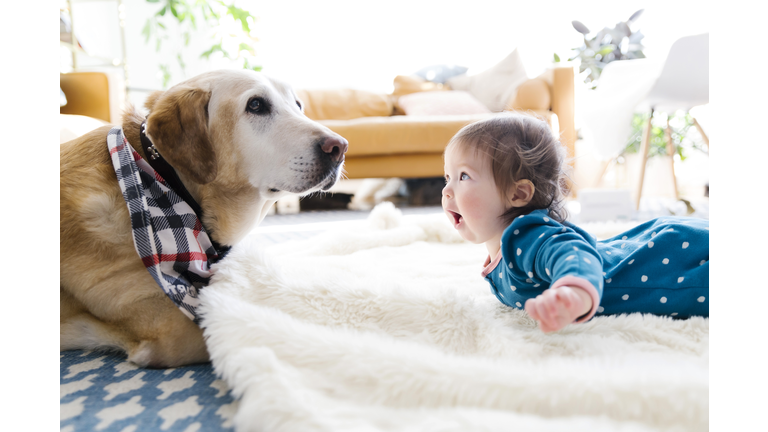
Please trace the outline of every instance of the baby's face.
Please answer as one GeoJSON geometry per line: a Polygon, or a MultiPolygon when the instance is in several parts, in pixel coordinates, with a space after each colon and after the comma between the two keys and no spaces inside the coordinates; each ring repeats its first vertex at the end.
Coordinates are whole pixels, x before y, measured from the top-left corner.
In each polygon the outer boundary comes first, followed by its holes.
{"type": "Polygon", "coordinates": [[[497,248],[503,231],[506,226],[500,217],[507,209],[501,197],[494,181],[489,161],[472,151],[454,147],[445,154],[445,164],[444,168],[446,184],[442,192],[442,206],[449,220],[458,231],[463,238],[473,243],[494,243],[497,248]]]}

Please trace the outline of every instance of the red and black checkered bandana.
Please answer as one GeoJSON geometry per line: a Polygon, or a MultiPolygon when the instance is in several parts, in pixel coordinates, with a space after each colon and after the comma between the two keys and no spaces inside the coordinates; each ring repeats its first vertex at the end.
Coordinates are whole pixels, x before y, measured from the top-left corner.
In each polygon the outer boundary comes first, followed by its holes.
{"type": "Polygon", "coordinates": [[[196,311],[199,304],[198,291],[208,284],[212,274],[210,266],[221,258],[221,252],[217,251],[197,214],[141,156],[128,144],[121,127],[115,127],[108,133],[107,144],[121,189],[129,210],[135,247],[146,268],[160,287],[188,318],[200,323],[196,311]]]}

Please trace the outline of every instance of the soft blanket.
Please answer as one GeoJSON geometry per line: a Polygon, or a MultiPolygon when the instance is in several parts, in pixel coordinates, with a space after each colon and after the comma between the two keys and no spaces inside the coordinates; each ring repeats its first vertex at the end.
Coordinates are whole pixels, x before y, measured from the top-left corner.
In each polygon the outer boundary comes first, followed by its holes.
{"type": "MultiPolygon", "coordinates": [[[[637,314],[598,318],[545,335],[525,313],[500,304],[480,275],[486,247],[463,242],[442,215],[405,218],[391,205],[379,205],[372,213],[366,224],[266,248],[245,241],[216,267],[211,285],[202,291],[200,311],[214,368],[240,401],[234,420],[237,431],[575,431],[708,430],[708,318],[681,320],[637,314]]],[[[618,225],[591,232],[604,239],[627,227],[618,225]]]]}

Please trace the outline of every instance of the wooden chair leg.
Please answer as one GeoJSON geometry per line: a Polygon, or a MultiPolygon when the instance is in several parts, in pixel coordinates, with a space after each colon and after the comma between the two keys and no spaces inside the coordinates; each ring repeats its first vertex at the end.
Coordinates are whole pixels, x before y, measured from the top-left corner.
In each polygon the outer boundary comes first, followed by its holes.
{"type": "Polygon", "coordinates": [[[669,156],[669,160],[670,168],[672,176],[672,183],[674,194],[675,200],[679,199],[679,194],[676,182],[676,177],[675,172],[674,161],[675,147],[672,141],[671,133],[671,129],[669,123],[669,115],[667,121],[665,132],[666,144],[667,155],[669,156]]]}
{"type": "Polygon", "coordinates": [[[705,133],[700,125],[695,118],[693,118],[693,122],[698,131],[702,137],[702,138],[706,144],[708,149],[709,149],[709,142],[708,137],[705,133]]]}
{"type": "Polygon", "coordinates": [[[619,156],[614,156],[608,161],[604,164],[599,175],[598,174],[597,179],[595,183],[594,182],[594,187],[599,188],[602,181],[608,169],[613,163],[617,161],[618,157],[619,156]]]}
{"type": "Polygon", "coordinates": [[[638,210],[643,187],[645,171],[648,158],[651,136],[652,120],[654,112],[653,107],[644,129],[640,151],[640,167],[638,183],[637,185],[635,199],[635,205],[638,210]]]}
{"type": "MultiPolygon", "coordinates": [[[[709,151],[709,143],[708,136],[707,136],[698,122],[694,117],[693,120],[694,124],[707,146],[707,155],[709,154],[708,149],[709,151]]],[[[709,182],[707,182],[705,189],[705,196],[709,198],[709,182]]]]}

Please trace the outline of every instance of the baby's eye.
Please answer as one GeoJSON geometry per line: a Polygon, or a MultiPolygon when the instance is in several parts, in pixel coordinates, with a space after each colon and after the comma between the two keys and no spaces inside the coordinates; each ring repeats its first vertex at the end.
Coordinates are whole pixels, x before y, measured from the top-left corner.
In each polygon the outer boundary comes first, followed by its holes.
{"type": "Polygon", "coordinates": [[[447,175],[445,175],[444,178],[446,184],[450,181],[450,177],[447,175]]]}
{"type": "Polygon", "coordinates": [[[471,178],[465,173],[461,173],[460,178],[460,180],[467,180],[471,178]]]}

